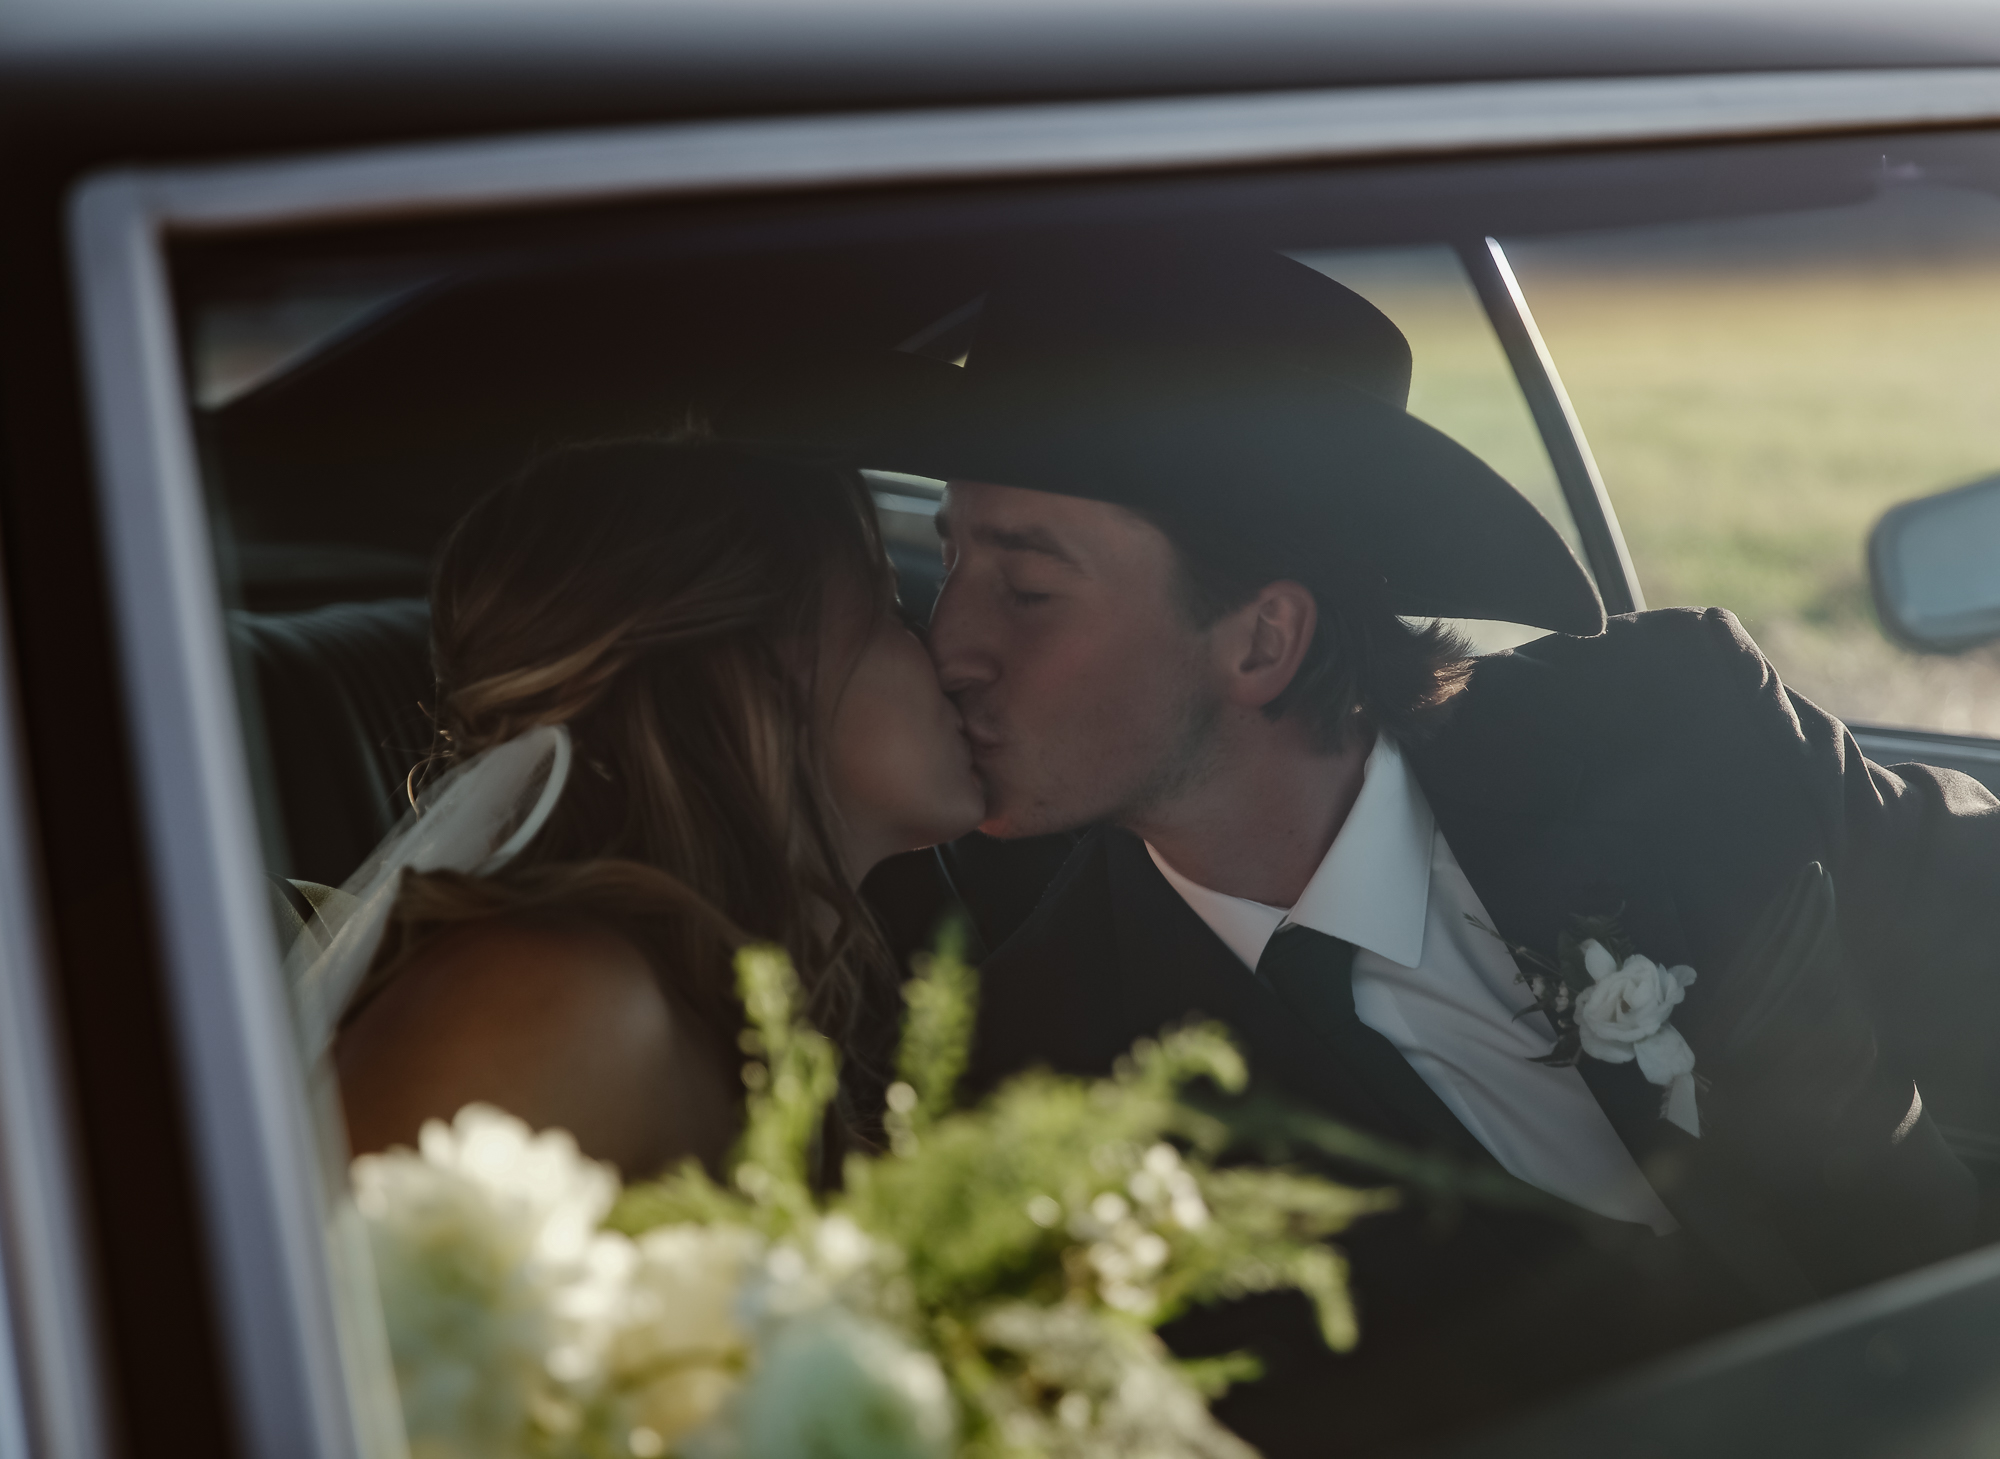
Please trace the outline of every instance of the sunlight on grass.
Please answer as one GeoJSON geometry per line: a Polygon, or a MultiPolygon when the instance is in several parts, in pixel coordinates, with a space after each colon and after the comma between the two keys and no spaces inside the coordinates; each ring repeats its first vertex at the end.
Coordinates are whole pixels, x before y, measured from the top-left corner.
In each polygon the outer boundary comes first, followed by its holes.
{"type": "Polygon", "coordinates": [[[1767,261],[1704,262],[1696,249],[1677,262],[1615,267],[1615,248],[1517,247],[1514,261],[1607,482],[1651,606],[1720,604],[1738,613],[1791,683],[1844,717],[1973,733],[2000,734],[2000,655],[1988,649],[1947,659],[1906,653],[1882,638],[1870,601],[1863,547],[1871,525],[1888,506],[2000,471],[2000,249],[1963,250],[1951,258],[1871,257],[1790,262],[1778,248],[1767,261]]]}
{"type": "Polygon", "coordinates": [[[1575,278],[1536,288],[1533,304],[1616,502],[1652,603],[1726,603],[1747,618],[1783,614],[1845,627],[1870,621],[1862,543],[1885,508],[2000,469],[2000,409],[1994,367],[2000,344],[2000,265],[1887,276],[1818,272],[1734,277],[1575,278]]]}

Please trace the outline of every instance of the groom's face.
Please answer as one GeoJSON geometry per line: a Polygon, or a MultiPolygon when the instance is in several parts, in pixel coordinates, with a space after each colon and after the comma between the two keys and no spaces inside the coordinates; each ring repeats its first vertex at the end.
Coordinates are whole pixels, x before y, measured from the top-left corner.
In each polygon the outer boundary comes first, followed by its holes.
{"type": "Polygon", "coordinates": [[[1178,604],[1175,552],[1158,528],[1119,507],[1058,495],[991,484],[953,482],[938,520],[948,573],[932,620],[930,641],[943,683],[963,713],[987,800],[986,832],[1001,836],[1033,835],[1129,817],[1198,775],[1216,700],[1205,639],[1178,604]]]}

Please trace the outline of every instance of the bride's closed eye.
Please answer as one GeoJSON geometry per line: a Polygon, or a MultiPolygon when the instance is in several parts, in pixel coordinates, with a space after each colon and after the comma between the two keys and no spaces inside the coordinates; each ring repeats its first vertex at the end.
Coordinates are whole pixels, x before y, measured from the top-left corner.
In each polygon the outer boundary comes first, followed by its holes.
{"type": "Polygon", "coordinates": [[[929,615],[921,613],[913,607],[898,600],[894,610],[899,620],[907,630],[921,642],[928,644],[930,630],[929,615]]]}

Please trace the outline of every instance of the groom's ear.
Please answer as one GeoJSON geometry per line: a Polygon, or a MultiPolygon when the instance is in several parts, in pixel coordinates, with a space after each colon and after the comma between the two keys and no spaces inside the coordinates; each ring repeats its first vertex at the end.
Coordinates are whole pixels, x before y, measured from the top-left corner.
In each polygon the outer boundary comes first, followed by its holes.
{"type": "Polygon", "coordinates": [[[1292,580],[1279,580],[1267,585],[1249,602],[1227,616],[1216,626],[1227,701],[1248,708],[1262,708],[1276,699],[1295,678],[1317,628],[1317,605],[1311,590],[1292,580]]]}

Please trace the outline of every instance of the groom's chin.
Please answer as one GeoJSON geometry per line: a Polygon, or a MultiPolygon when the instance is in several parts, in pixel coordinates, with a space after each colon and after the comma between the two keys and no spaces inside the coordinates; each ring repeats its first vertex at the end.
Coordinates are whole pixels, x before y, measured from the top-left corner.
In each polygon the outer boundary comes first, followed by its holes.
{"type": "Polygon", "coordinates": [[[1003,840],[1015,840],[1073,830],[1080,823],[1052,814],[1047,807],[1022,808],[990,800],[987,817],[977,828],[984,835],[1003,840]]]}
{"type": "Polygon", "coordinates": [[[1009,798],[1000,792],[988,779],[986,785],[987,794],[986,815],[977,828],[980,833],[999,839],[1016,839],[1031,832],[1022,829],[1019,808],[1009,802],[1009,798]]]}
{"type": "Polygon", "coordinates": [[[1074,831],[1097,820],[1100,807],[1086,803],[1087,797],[1077,796],[1063,777],[1032,774],[1010,775],[1001,772],[1018,767],[999,765],[990,760],[974,768],[986,794],[985,817],[977,829],[985,835],[1005,841],[1074,831]]]}

